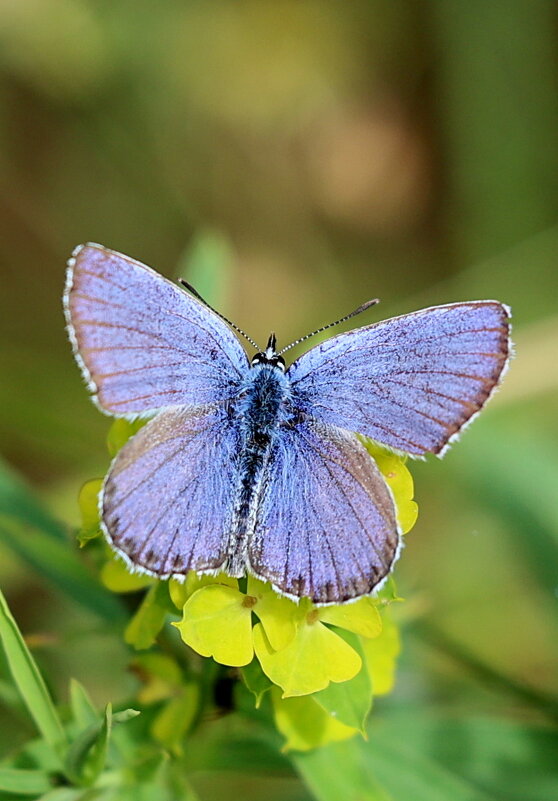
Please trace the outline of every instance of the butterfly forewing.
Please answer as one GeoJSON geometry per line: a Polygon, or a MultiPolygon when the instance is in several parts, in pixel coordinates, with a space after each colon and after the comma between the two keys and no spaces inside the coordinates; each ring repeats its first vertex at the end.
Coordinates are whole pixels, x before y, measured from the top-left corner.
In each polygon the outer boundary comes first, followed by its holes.
{"type": "Polygon", "coordinates": [[[172,409],[163,411],[139,431],[119,452],[105,481],[102,499],[103,522],[109,542],[135,567],[162,577],[185,573],[190,569],[201,571],[217,570],[225,562],[231,529],[235,490],[238,483],[239,436],[222,406],[196,410],[172,409]]]}
{"type": "Polygon", "coordinates": [[[509,356],[509,309],[496,301],[478,301],[430,308],[349,332],[325,341],[302,356],[289,369],[294,399],[305,412],[325,422],[359,432],[393,448],[416,455],[428,452],[439,453],[453,436],[481,409],[501,377],[509,356]]]}
{"type": "Polygon", "coordinates": [[[264,580],[270,581],[281,593],[296,597],[307,596],[319,604],[341,603],[371,592],[389,572],[396,556],[399,537],[393,499],[381,475],[356,436],[345,431],[307,419],[295,426],[282,429],[273,445],[261,493],[248,555],[250,570],[264,580]]]}
{"type": "Polygon", "coordinates": [[[134,415],[173,405],[200,405],[225,400],[237,393],[238,384],[249,368],[247,357],[236,336],[212,311],[149,268],[129,258],[97,245],[87,245],[77,248],[69,265],[65,301],[68,328],[77,358],[95,398],[102,409],[113,415],[134,415]]]}

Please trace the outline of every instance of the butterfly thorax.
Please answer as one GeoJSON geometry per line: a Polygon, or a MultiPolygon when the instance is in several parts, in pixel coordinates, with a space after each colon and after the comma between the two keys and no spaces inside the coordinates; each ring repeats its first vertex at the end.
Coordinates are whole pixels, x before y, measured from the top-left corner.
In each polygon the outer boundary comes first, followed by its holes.
{"type": "Polygon", "coordinates": [[[243,575],[245,572],[247,540],[254,525],[258,499],[262,489],[262,478],[267,460],[279,427],[288,423],[290,417],[289,406],[290,392],[289,381],[280,367],[264,363],[254,365],[247,375],[235,411],[238,416],[240,438],[239,469],[240,480],[237,490],[237,498],[229,547],[229,556],[226,567],[227,572],[232,575],[243,575]]]}

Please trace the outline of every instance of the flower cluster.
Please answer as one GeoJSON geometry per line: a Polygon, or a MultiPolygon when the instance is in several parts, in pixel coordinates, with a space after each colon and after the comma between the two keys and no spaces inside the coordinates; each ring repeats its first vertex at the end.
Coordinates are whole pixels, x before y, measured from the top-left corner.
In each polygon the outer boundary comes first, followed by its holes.
{"type": "MultiPolygon", "coordinates": [[[[126,629],[125,640],[139,650],[151,648],[170,614],[183,642],[200,655],[237,670],[258,707],[265,696],[270,700],[276,725],[285,738],[285,748],[305,750],[364,731],[364,724],[374,697],[391,691],[400,639],[388,605],[397,598],[392,578],[376,597],[364,597],[349,604],[316,608],[308,598],[297,603],[276,593],[271,586],[251,576],[238,580],[223,574],[215,576],[188,574],[184,581],[161,581],[131,572],[105,545],[106,556],[100,573],[103,584],[115,592],[128,592],[147,587],[145,598],[126,629]]],[[[181,683],[162,655],[150,650],[140,662],[151,678],[143,693],[145,699],[160,699],[162,686],[171,700],[154,724],[156,734],[165,743],[163,733],[172,739],[171,747],[179,747],[171,721],[181,715],[183,734],[185,711],[195,708],[195,686],[181,683]],[[165,662],[164,680],[156,673],[165,662]]],[[[417,519],[417,506],[413,499],[413,481],[403,459],[369,441],[362,440],[392,490],[402,531],[408,533],[417,519]]],[[[79,542],[83,545],[99,534],[97,498],[102,482],[93,479],[83,487],[80,496],[82,523],[79,542]]],[[[142,424],[118,420],[112,426],[107,443],[112,456],[142,424]]]]}

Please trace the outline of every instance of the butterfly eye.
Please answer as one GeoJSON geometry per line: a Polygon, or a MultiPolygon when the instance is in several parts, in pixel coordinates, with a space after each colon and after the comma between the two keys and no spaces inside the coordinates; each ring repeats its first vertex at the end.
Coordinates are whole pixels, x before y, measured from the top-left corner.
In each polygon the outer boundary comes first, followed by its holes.
{"type": "Polygon", "coordinates": [[[251,361],[251,365],[254,366],[261,364],[267,364],[278,368],[283,372],[285,372],[285,360],[280,355],[276,355],[269,357],[265,352],[261,352],[254,355],[251,361]]]}

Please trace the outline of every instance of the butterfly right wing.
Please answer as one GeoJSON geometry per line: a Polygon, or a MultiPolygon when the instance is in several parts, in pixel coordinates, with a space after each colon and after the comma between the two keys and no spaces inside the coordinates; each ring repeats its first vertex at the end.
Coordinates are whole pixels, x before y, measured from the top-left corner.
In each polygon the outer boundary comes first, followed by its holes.
{"type": "Polygon", "coordinates": [[[103,527],[108,540],[121,556],[135,569],[164,578],[187,573],[190,569],[202,572],[218,571],[225,564],[232,527],[235,491],[238,485],[239,463],[239,440],[237,428],[231,422],[223,405],[193,410],[179,408],[164,410],[142,428],[118,453],[105,480],[101,503],[103,527]]]}
{"type": "Polygon", "coordinates": [[[510,309],[496,301],[473,301],[429,308],[354,330],[329,339],[302,355],[287,371],[291,384],[294,402],[301,411],[324,422],[358,432],[392,448],[419,456],[429,452],[441,454],[458,433],[479,411],[491,395],[504,373],[510,353],[509,327],[510,309]]]}
{"type": "Polygon", "coordinates": [[[64,303],[68,330],[76,358],[96,402],[101,410],[115,416],[134,416],[174,405],[200,405],[227,400],[237,393],[238,386],[249,367],[247,356],[237,338],[219,317],[197,300],[146,266],[130,258],[98,245],[85,245],[76,249],[69,263],[64,303]]]}
{"type": "Polygon", "coordinates": [[[263,580],[271,582],[277,591],[295,598],[306,596],[318,604],[337,604],[371,593],[389,573],[397,556],[400,537],[393,497],[374,462],[355,434],[306,418],[291,427],[281,427],[273,444],[259,496],[248,551],[249,570],[263,580]]]}

